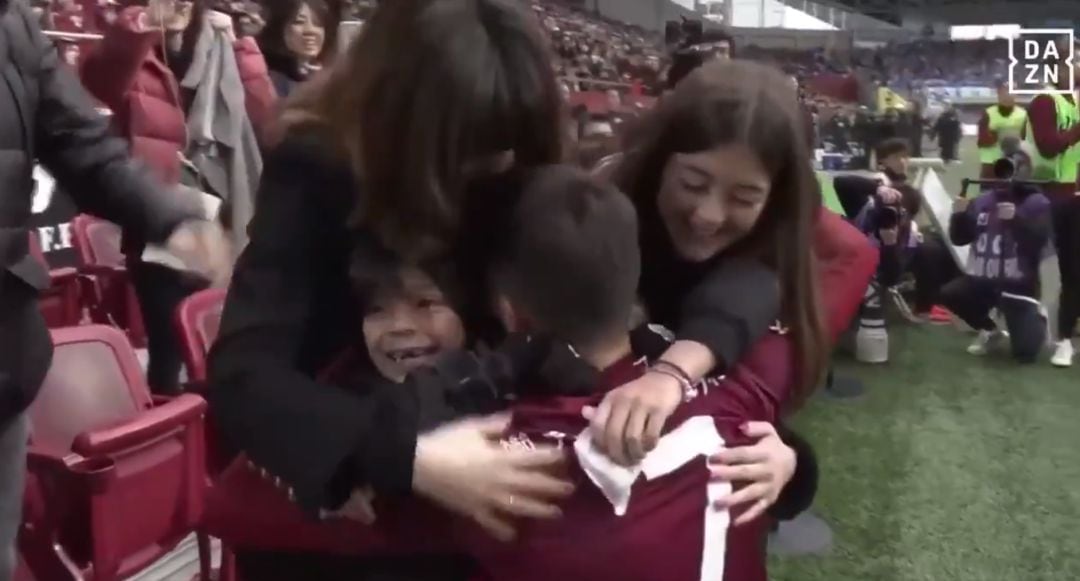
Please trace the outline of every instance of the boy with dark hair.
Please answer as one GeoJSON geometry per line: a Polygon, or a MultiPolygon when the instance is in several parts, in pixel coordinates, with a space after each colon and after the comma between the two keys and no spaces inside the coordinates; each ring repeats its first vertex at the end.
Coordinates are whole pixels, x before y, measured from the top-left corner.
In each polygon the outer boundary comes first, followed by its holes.
{"type": "Polygon", "coordinates": [[[876,148],[877,165],[880,171],[877,177],[884,185],[894,186],[907,181],[907,170],[911,155],[909,143],[906,139],[898,137],[884,139],[876,148]]]}
{"type": "Polygon", "coordinates": [[[519,581],[561,579],[626,580],[707,578],[749,581],[765,579],[760,527],[729,528],[731,515],[715,501],[732,490],[729,483],[712,480],[704,458],[723,446],[747,441],[740,427],[745,421],[774,421],[762,383],[739,366],[730,372],[734,382],[722,384],[723,377],[713,377],[693,386],[678,370],[658,358],[669,346],[670,336],[644,326],[631,333],[626,328],[636,303],[641,264],[636,211],[628,197],[571,166],[551,166],[533,171],[506,228],[509,238],[493,259],[491,274],[496,311],[507,331],[550,340],[550,348],[538,374],[517,389],[507,445],[555,444],[572,446],[578,468],[576,493],[564,504],[562,519],[537,523],[511,545],[493,542],[485,536],[464,533],[459,539],[490,579],[519,581]],[[676,374],[685,383],[687,401],[676,411],[655,450],[638,466],[618,467],[592,445],[583,409],[599,402],[605,392],[649,371],[676,374]],[[709,398],[701,393],[723,389],[709,398]]]}
{"type": "Polygon", "coordinates": [[[625,338],[627,325],[635,303],[641,260],[637,237],[637,215],[628,198],[583,176],[574,169],[560,167],[538,173],[523,195],[511,226],[512,240],[495,259],[492,269],[494,288],[499,292],[497,309],[507,328],[524,327],[531,332],[539,331],[570,343],[581,352],[625,338]]]}

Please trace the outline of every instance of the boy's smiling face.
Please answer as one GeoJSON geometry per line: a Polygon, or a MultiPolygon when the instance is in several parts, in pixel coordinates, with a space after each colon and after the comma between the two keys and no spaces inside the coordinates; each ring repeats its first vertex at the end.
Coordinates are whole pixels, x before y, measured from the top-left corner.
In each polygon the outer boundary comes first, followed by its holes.
{"type": "Polygon", "coordinates": [[[381,289],[371,302],[363,318],[363,332],[366,346],[374,365],[383,376],[393,381],[402,382],[408,373],[421,367],[432,365],[438,356],[445,351],[463,348],[465,344],[465,330],[461,319],[448,302],[444,294],[428,276],[416,268],[404,268],[400,270],[400,286],[381,289]]]}

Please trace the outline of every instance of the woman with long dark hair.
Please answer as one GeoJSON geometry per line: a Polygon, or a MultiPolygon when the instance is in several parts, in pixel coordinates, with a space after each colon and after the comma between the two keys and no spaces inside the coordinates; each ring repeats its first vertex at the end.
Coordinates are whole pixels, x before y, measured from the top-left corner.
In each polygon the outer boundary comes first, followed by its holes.
{"type": "MultiPolygon", "coordinates": [[[[779,277],[780,311],[769,336],[757,344],[742,361],[771,387],[777,422],[800,406],[820,382],[833,344],[851,321],[878,261],[876,254],[859,231],[821,206],[820,188],[812,170],[798,102],[786,76],[773,68],[745,61],[715,61],[693,71],[646,116],[626,141],[623,156],[611,171],[613,181],[633,199],[640,215],[643,268],[640,290],[650,320],[670,325],[679,319],[679,301],[727,261],[759,260],[773,268],[779,277]]],[[[784,490],[790,501],[778,511],[788,518],[808,506],[817,476],[792,480],[797,489],[784,490]]],[[[752,468],[731,465],[717,467],[716,473],[728,478],[743,478],[752,468]]],[[[749,455],[736,449],[719,455],[726,464],[737,464],[749,455]]],[[[792,433],[786,440],[801,445],[792,433]]]]}
{"type": "Polygon", "coordinates": [[[614,182],[634,200],[641,218],[643,262],[652,265],[643,272],[641,292],[652,321],[665,322],[677,321],[680,296],[702,279],[719,261],[743,258],[761,260],[777,271],[780,280],[781,306],[780,319],[791,329],[802,377],[797,390],[811,389],[820,377],[828,352],[814,271],[814,255],[811,246],[813,224],[822,203],[802,132],[800,110],[785,76],[771,68],[743,61],[728,61],[707,65],[687,78],[642,121],[613,176],[614,182]]]}
{"type": "Polygon", "coordinates": [[[266,25],[259,34],[258,41],[266,60],[270,76],[278,95],[283,98],[289,96],[297,85],[305,81],[333,58],[337,50],[337,30],[340,19],[333,5],[323,0],[272,0],[263,4],[267,14],[266,25]]]}
{"type": "MultiPolygon", "coordinates": [[[[488,525],[507,526],[513,517],[550,516],[566,485],[546,474],[562,457],[548,450],[519,455],[503,450],[481,426],[465,422],[453,437],[418,435],[418,414],[413,401],[347,391],[314,379],[339,353],[354,342],[359,309],[350,290],[349,258],[355,244],[387,247],[411,263],[446,250],[462,207],[466,184],[472,177],[499,171],[514,163],[535,164],[558,162],[563,155],[559,121],[561,103],[542,37],[523,4],[499,0],[407,0],[381,5],[353,45],[327,73],[299,87],[287,103],[277,141],[268,149],[248,246],[238,259],[210,363],[212,411],[225,435],[255,463],[288,488],[298,505],[312,513],[341,506],[356,487],[370,486],[382,499],[415,493],[488,525]]],[[[281,555],[249,553],[238,556],[244,578],[255,581],[289,569],[281,555]]],[[[413,578],[464,578],[455,559],[412,560],[413,578]]],[[[332,559],[315,556],[296,565],[298,570],[325,571],[336,566],[332,559]]],[[[365,575],[405,576],[402,569],[369,562],[365,575]]],[[[341,565],[340,576],[360,579],[355,565],[341,565]]],[[[410,393],[408,381],[396,394],[410,393]]]]}

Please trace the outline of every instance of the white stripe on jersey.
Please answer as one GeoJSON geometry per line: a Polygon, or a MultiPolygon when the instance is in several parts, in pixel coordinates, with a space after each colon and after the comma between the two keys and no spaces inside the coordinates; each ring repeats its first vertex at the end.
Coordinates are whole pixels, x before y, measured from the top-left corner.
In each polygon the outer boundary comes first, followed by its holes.
{"type": "MultiPolygon", "coordinates": [[[[640,464],[628,467],[617,465],[593,445],[588,429],[580,433],[574,444],[574,449],[580,465],[586,474],[612,505],[616,515],[621,516],[625,514],[630,501],[632,486],[640,474],[651,480],[667,475],[702,456],[706,458],[723,448],[724,441],[718,432],[711,416],[696,416],[688,419],[676,428],[660,438],[657,445],[640,464]]],[[[700,579],[712,581],[723,579],[727,531],[730,525],[730,515],[726,509],[717,510],[713,508],[715,502],[732,491],[730,482],[714,482],[710,479],[706,487],[707,502],[704,511],[704,539],[700,579]]]]}

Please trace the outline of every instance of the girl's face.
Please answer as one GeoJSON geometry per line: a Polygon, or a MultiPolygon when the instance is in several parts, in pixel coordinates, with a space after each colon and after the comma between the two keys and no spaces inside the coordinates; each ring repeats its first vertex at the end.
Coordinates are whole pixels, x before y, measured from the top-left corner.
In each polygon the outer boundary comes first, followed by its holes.
{"type": "Polygon", "coordinates": [[[400,272],[401,287],[378,292],[363,318],[363,333],[366,346],[373,364],[385,378],[402,383],[408,373],[424,366],[431,366],[439,355],[446,351],[463,348],[465,344],[464,326],[458,315],[449,305],[444,295],[427,275],[415,268],[403,268],[400,272]]]}
{"type": "Polygon", "coordinates": [[[286,27],[284,33],[284,41],[287,49],[301,60],[311,60],[317,58],[322,53],[325,37],[325,28],[312,11],[309,5],[305,3],[300,8],[292,20],[286,27]]]}
{"type": "Polygon", "coordinates": [[[686,261],[699,262],[709,260],[748,235],[756,224],[770,196],[772,181],[757,155],[745,145],[726,145],[707,151],[685,154],[672,154],[664,168],[657,203],[659,213],[677,254],[686,261]]]}

